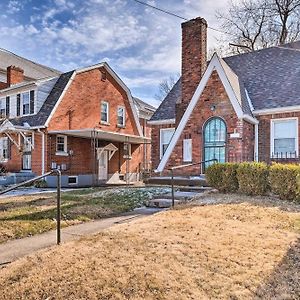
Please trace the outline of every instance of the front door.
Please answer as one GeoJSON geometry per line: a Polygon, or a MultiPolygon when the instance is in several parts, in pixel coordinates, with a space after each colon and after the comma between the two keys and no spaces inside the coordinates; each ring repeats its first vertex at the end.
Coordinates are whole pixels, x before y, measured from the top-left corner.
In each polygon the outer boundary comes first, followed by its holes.
{"type": "Polygon", "coordinates": [[[98,161],[99,166],[98,179],[101,180],[107,180],[108,178],[108,151],[104,150],[99,154],[98,161]]]}
{"type": "Polygon", "coordinates": [[[32,151],[31,148],[32,139],[31,137],[27,137],[27,140],[24,140],[22,163],[22,169],[25,170],[31,170],[32,153],[30,152],[32,151]]]}
{"type": "MultiPolygon", "coordinates": [[[[209,160],[216,159],[220,162],[225,162],[225,158],[226,132],[226,124],[221,118],[215,117],[207,121],[204,128],[204,159],[205,161],[209,160]]],[[[204,164],[206,168],[207,167],[214,162],[208,162],[204,164]]]]}

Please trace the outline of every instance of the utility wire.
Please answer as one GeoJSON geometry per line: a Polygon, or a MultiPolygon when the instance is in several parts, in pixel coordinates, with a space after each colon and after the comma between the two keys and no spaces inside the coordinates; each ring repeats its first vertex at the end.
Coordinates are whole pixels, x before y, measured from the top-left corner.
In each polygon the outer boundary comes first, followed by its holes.
{"type": "MultiPolygon", "coordinates": [[[[154,6],[139,0],[132,0],[140,4],[151,8],[159,11],[172,16],[183,20],[188,21],[188,19],[184,17],[177,14],[171,12],[167,10],[154,6]]],[[[208,29],[210,29],[217,32],[224,34],[231,35],[230,33],[227,33],[215,28],[208,26],[208,29]]]]}

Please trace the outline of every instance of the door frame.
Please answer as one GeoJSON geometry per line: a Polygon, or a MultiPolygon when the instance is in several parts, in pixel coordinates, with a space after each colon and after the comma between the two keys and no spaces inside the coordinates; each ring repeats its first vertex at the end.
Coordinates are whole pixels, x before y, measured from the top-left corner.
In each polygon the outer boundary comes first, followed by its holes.
{"type": "Polygon", "coordinates": [[[100,178],[100,159],[101,159],[99,156],[98,163],[98,177],[97,175],[98,181],[106,181],[108,180],[109,164],[109,154],[107,150],[104,150],[101,154],[101,155],[105,155],[106,169],[106,178],[100,178]]]}
{"type": "MultiPolygon", "coordinates": [[[[23,150],[22,157],[22,171],[31,171],[32,169],[32,149],[30,145],[29,148],[30,146],[30,150],[26,151],[24,151],[23,150]],[[24,168],[24,157],[26,156],[30,156],[30,168],[24,168]]],[[[32,136],[28,136],[25,138],[30,139],[30,143],[33,143],[33,138],[32,136]]],[[[24,146],[24,150],[25,150],[26,145],[26,141],[24,138],[23,144],[24,146]]]]}
{"type": "MultiPolygon", "coordinates": [[[[227,148],[228,134],[226,121],[222,117],[218,116],[213,116],[209,118],[204,122],[204,123],[202,127],[202,154],[203,162],[205,159],[205,130],[208,123],[214,119],[218,119],[222,121],[224,123],[225,127],[225,139],[224,143],[225,153],[225,162],[227,162],[227,148]]],[[[205,172],[206,167],[204,163],[203,165],[203,169],[205,172]]]]}

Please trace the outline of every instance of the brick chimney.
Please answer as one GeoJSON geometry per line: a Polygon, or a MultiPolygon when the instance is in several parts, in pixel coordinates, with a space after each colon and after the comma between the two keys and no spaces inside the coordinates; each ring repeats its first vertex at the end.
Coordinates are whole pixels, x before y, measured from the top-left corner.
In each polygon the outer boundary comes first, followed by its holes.
{"type": "Polygon", "coordinates": [[[14,66],[9,66],[7,69],[7,85],[8,87],[12,85],[20,83],[24,81],[24,70],[18,67],[14,66]]]}
{"type": "Polygon", "coordinates": [[[181,103],[177,103],[176,116],[176,123],[178,123],[182,116],[194,93],[206,69],[207,65],[207,23],[205,19],[199,17],[182,23],[182,76],[181,80],[182,88],[182,96],[181,103]]]}

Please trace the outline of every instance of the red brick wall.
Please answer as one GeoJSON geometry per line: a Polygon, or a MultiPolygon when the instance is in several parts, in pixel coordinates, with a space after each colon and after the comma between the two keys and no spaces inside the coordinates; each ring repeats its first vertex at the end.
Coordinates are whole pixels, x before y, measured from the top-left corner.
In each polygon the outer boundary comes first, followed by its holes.
{"type": "MultiPolygon", "coordinates": [[[[258,136],[259,150],[259,160],[262,161],[270,162],[271,142],[271,138],[270,134],[271,130],[271,119],[290,118],[295,117],[299,118],[300,116],[300,112],[292,112],[288,113],[273,114],[257,116],[256,117],[259,121],[259,132],[258,136]]],[[[300,126],[298,125],[299,126],[298,131],[299,136],[298,137],[299,142],[300,140],[300,126]]]]}
{"type": "Polygon", "coordinates": [[[93,70],[77,74],[74,79],[63,98],[59,106],[55,112],[49,124],[48,130],[62,130],[92,128],[96,128],[108,131],[138,135],[138,132],[134,120],[133,114],[126,94],[108,73],[105,81],[101,81],[101,70],[97,69],[93,69],[93,70]],[[104,125],[100,123],[100,110],[101,100],[109,102],[109,125],[104,125]],[[126,124],[125,128],[119,128],[117,125],[117,109],[118,105],[125,106],[126,112],[126,124]]]}
{"type": "MultiPolygon", "coordinates": [[[[206,121],[212,117],[220,117],[225,121],[227,128],[226,159],[228,161],[238,161],[245,160],[248,156],[253,158],[254,146],[254,125],[238,119],[220,79],[216,71],[214,71],[207,84],[177,143],[167,164],[166,169],[171,166],[179,165],[183,164],[182,158],[182,143],[184,138],[192,138],[193,148],[193,162],[195,163],[203,160],[203,127],[206,121]],[[240,134],[240,138],[231,138],[230,134],[236,132],[240,134]],[[210,109],[214,106],[215,110],[210,109]]],[[[159,141],[158,132],[155,125],[152,131],[153,148],[152,153],[156,158],[155,165],[157,165],[159,154],[159,141]]],[[[200,170],[199,166],[178,170],[179,175],[195,175],[199,174],[200,170]]]]}

